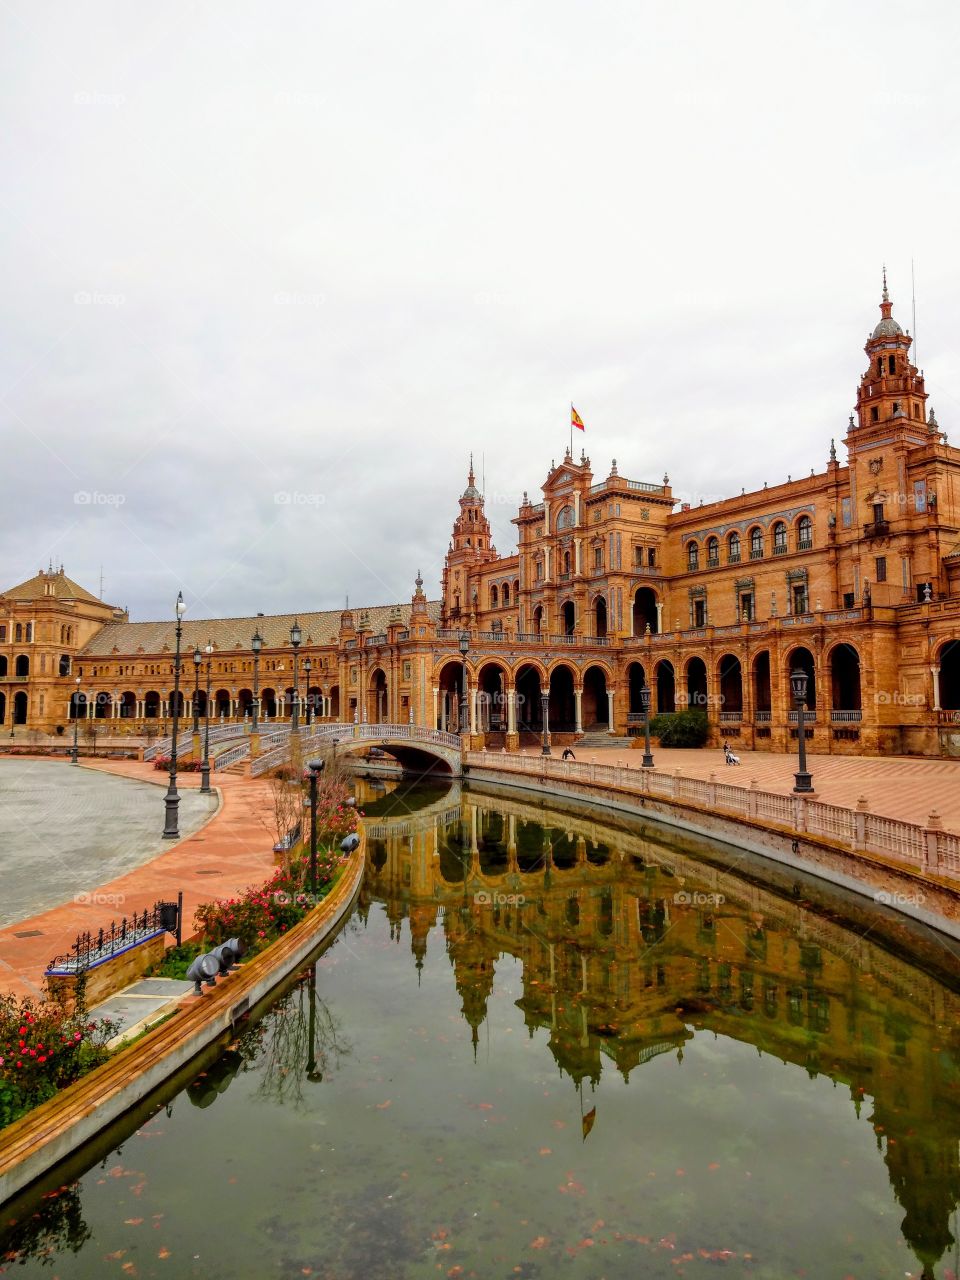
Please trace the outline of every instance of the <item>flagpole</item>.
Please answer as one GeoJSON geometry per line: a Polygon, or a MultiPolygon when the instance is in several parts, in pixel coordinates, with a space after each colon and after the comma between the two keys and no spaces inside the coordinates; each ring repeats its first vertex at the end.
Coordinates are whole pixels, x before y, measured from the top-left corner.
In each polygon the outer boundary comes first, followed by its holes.
{"type": "Polygon", "coordinates": [[[570,456],[572,462],[573,456],[573,444],[572,446],[573,438],[573,405],[571,401],[570,426],[570,456]]]}

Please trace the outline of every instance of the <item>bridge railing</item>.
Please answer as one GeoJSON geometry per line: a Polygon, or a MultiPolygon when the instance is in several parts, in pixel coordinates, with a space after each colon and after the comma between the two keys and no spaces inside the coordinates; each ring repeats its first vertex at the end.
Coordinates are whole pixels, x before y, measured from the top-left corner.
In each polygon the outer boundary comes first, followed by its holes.
{"type": "MultiPolygon", "coordinates": [[[[158,740],[144,750],[143,760],[153,760],[157,755],[166,756],[171,753],[172,743],[172,734],[158,740]]],[[[188,750],[192,744],[192,728],[179,733],[177,738],[178,750],[178,755],[188,750]]]]}
{"type": "MultiPolygon", "coordinates": [[[[305,763],[311,749],[322,746],[334,740],[340,740],[352,737],[355,725],[334,723],[311,727],[308,733],[304,728],[299,731],[300,745],[305,763]]],[[[261,748],[266,744],[269,748],[256,758],[251,764],[251,775],[256,777],[284,763],[289,757],[289,734],[279,735],[280,740],[271,742],[265,738],[261,738],[261,748]]],[[[277,735],[269,735],[272,739],[277,735]]]]}

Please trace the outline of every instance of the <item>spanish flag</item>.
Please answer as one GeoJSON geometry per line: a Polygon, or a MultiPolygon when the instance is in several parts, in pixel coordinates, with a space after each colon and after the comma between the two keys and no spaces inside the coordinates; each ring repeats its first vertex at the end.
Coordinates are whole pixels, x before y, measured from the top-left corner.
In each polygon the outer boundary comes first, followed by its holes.
{"type": "Polygon", "coordinates": [[[571,403],[571,426],[585,432],[585,427],[582,419],[571,403]]]}

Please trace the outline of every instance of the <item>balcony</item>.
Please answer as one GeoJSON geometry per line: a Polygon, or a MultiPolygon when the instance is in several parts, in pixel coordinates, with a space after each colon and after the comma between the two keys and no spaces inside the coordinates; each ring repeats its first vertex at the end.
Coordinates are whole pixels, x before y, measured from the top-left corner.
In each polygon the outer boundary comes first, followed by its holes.
{"type": "Polygon", "coordinates": [[[863,536],[866,538],[887,537],[890,533],[890,525],[888,520],[878,520],[863,525],[863,536]]]}
{"type": "Polygon", "coordinates": [[[797,551],[807,551],[813,549],[813,543],[812,539],[799,539],[797,545],[797,551]]]}
{"type": "Polygon", "coordinates": [[[854,709],[852,710],[832,710],[830,714],[831,723],[835,724],[858,723],[862,721],[862,709],[854,709]]]}
{"type": "Polygon", "coordinates": [[[782,544],[775,544],[773,550],[775,556],[787,554],[788,550],[788,545],[784,543],[782,544]]]}
{"type": "Polygon", "coordinates": [[[758,549],[751,549],[750,554],[750,560],[758,560],[763,558],[763,552],[762,548],[758,549]]]}
{"type": "Polygon", "coordinates": [[[741,552],[731,552],[728,556],[728,564],[739,564],[742,560],[741,552]]]}
{"type": "Polygon", "coordinates": [[[707,568],[716,568],[720,566],[720,560],[718,555],[714,557],[708,557],[706,564],[707,564],[707,568]]]}
{"type": "Polygon", "coordinates": [[[772,711],[768,709],[769,710],[755,710],[754,717],[756,724],[767,724],[771,722],[772,716],[772,711]]]}

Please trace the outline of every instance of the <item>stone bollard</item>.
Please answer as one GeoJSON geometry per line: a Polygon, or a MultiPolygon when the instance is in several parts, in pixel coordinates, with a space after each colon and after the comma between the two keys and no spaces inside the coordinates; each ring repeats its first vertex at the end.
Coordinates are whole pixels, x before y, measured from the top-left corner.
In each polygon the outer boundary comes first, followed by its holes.
{"type": "Polygon", "coordinates": [[[866,850],[866,816],[869,812],[869,803],[868,798],[862,795],[857,799],[854,817],[854,849],[860,851],[866,850]]]}
{"type": "Polygon", "coordinates": [[[941,862],[940,847],[940,833],[944,831],[942,819],[937,810],[932,810],[928,816],[925,837],[926,843],[923,862],[924,870],[936,873],[940,870],[941,862]]]}

